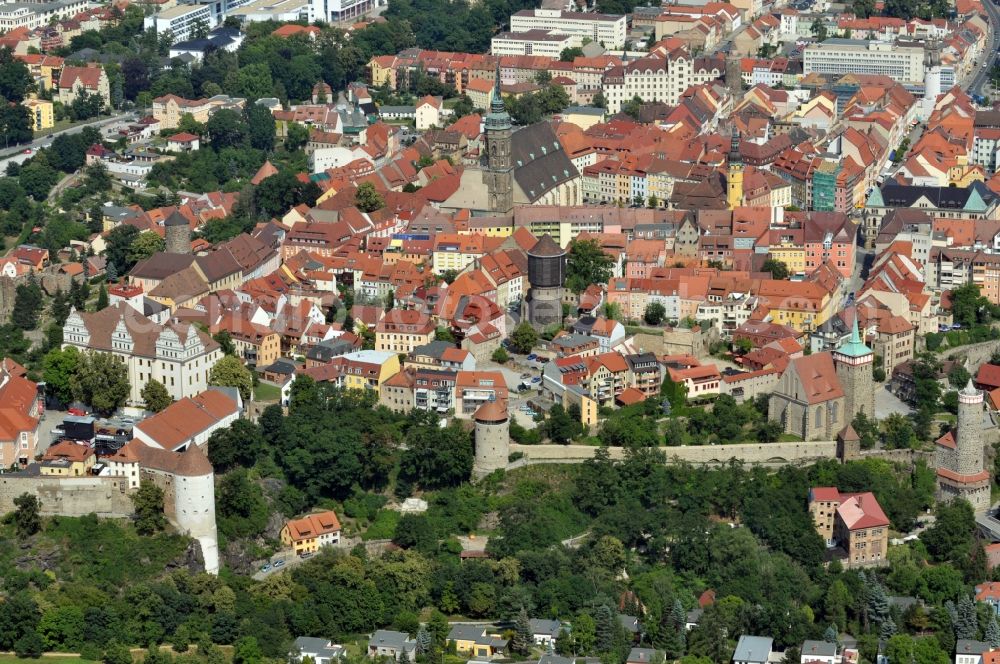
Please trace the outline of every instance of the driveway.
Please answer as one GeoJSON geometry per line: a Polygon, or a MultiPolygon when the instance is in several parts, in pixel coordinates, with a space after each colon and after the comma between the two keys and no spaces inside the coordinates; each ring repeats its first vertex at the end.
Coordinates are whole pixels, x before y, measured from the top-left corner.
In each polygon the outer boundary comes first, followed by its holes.
{"type": "Polygon", "coordinates": [[[69,415],[68,411],[52,410],[46,410],[44,416],[39,426],[38,442],[36,448],[36,454],[42,454],[46,451],[53,441],[53,437],[52,430],[61,425],[65,417],[69,415]]]}
{"type": "Polygon", "coordinates": [[[257,561],[255,565],[258,571],[251,577],[255,580],[262,580],[273,574],[289,569],[301,563],[309,558],[304,559],[289,551],[280,551],[266,561],[257,561]],[[269,565],[269,569],[265,571],[261,570],[265,563],[269,565]],[[275,563],[281,563],[280,567],[274,567],[275,563]]]}
{"type": "Polygon", "coordinates": [[[875,397],[875,414],[876,418],[881,419],[888,417],[891,413],[901,413],[905,415],[911,413],[912,409],[904,402],[894,395],[884,386],[876,386],[875,397]]]}

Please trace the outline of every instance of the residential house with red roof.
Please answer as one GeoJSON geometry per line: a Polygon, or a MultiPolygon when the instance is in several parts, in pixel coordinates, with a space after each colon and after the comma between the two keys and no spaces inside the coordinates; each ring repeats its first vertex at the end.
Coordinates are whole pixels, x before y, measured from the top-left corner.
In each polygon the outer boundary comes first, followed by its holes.
{"type": "Polygon", "coordinates": [[[841,554],[845,567],[852,568],[885,564],[890,523],[872,492],[856,493],[840,493],[835,487],[814,487],[809,491],[809,509],[818,533],[830,547],[836,547],[842,550],[841,554]]]}
{"type": "Polygon", "coordinates": [[[57,92],[58,100],[65,106],[71,105],[81,94],[97,95],[105,106],[110,104],[110,86],[107,74],[99,64],[91,63],[84,67],[74,66],[64,66],[59,75],[57,92]]]}
{"type": "Polygon", "coordinates": [[[237,390],[223,388],[210,388],[192,397],[187,397],[175,402],[159,413],[138,423],[133,430],[133,437],[151,447],[174,451],[184,451],[190,444],[203,448],[214,431],[228,427],[241,415],[243,404],[237,390]]]}
{"type": "Polygon", "coordinates": [[[0,366],[0,468],[24,467],[31,462],[35,455],[41,411],[41,405],[36,384],[24,377],[23,367],[6,358],[0,366]]]}
{"type": "Polygon", "coordinates": [[[329,510],[308,515],[299,519],[293,519],[286,522],[280,533],[280,538],[284,546],[291,548],[296,555],[310,554],[314,553],[324,546],[336,545],[340,542],[341,526],[335,512],[329,510]]]}

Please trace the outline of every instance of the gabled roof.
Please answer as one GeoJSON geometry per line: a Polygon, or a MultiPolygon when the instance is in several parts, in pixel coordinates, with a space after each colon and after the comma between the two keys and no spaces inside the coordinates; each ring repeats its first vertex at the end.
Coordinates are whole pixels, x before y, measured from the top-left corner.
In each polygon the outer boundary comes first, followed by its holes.
{"type": "Polygon", "coordinates": [[[793,359],[788,370],[794,370],[798,376],[804,391],[804,398],[810,405],[829,401],[844,396],[844,392],[837,376],[831,354],[824,352],[793,359]]]}

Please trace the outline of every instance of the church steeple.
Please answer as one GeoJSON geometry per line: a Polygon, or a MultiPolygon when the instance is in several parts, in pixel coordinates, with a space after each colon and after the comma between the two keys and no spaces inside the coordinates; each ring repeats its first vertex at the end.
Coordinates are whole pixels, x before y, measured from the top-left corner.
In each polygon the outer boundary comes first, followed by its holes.
{"type": "Polygon", "coordinates": [[[485,119],[486,130],[510,129],[511,125],[511,119],[504,104],[501,91],[501,80],[500,61],[498,57],[496,65],[494,89],[490,106],[490,110],[485,119]]]}
{"type": "Polygon", "coordinates": [[[511,118],[506,110],[501,93],[500,61],[497,57],[494,89],[489,112],[485,117],[484,128],[486,150],[483,173],[483,180],[486,185],[489,197],[489,210],[494,213],[503,214],[509,213],[513,206],[513,174],[511,142],[512,130],[511,118]]]}
{"type": "Polygon", "coordinates": [[[729,209],[734,209],[742,205],[743,201],[743,187],[744,169],[742,157],[740,150],[740,131],[734,127],[731,137],[731,144],[728,156],[727,189],[727,201],[729,209]]]}

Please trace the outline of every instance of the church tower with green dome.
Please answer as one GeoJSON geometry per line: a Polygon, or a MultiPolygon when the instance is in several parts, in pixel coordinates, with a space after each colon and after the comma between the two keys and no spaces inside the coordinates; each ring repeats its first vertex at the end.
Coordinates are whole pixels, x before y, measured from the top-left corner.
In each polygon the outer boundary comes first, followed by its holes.
{"type": "Polygon", "coordinates": [[[484,119],[485,157],[482,174],[489,198],[489,211],[500,214],[508,214],[513,209],[513,170],[511,145],[512,125],[511,118],[506,110],[501,93],[501,79],[499,59],[497,61],[495,84],[489,112],[484,119]]]}
{"type": "Polygon", "coordinates": [[[869,418],[874,418],[874,382],[873,373],[874,355],[872,350],[866,346],[860,335],[856,311],[850,340],[832,353],[836,372],[844,393],[846,422],[850,424],[858,413],[863,413],[869,418]]]}

